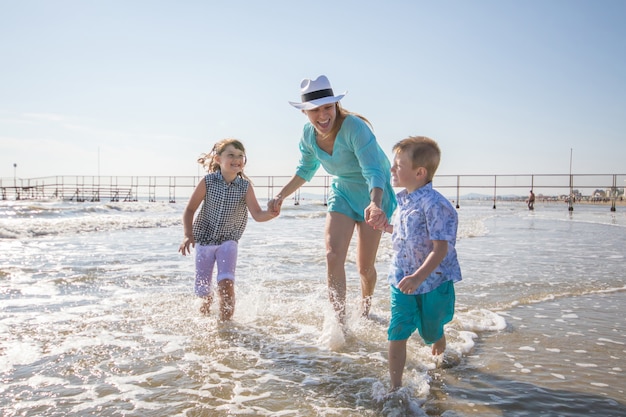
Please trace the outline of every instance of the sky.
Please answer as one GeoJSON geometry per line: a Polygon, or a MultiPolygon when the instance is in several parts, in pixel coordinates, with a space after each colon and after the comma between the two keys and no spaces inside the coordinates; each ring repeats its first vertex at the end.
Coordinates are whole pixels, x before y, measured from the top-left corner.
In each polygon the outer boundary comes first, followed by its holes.
{"type": "Polygon", "coordinates": [[[437,139],[442,151],[439,175],[568,174],[571,165],[575,174],[626,174],[626,2],[621,0],[541,0],[345,1],[139,0],[0,0],[0,179],[72,175],[137,176],[194,176],[199,174],[198,155],[209,151],[220,138],[236,137],[246,145],[249,176],[293,175],[299,158],[298,143],[307,117],[287,103],[299,100],[300,80],[327,74],[336,93],[348,92],[341,105],[370,119],[381,146],[390,158],[392,145],[413,134],[437,139]]]}

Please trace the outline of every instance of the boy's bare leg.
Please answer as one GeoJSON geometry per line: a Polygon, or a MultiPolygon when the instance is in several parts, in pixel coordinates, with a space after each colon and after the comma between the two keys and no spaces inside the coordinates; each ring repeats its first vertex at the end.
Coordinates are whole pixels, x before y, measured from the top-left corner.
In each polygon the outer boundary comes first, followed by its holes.
{"type": "Polygon", "coordinates": [[[402,385],[402,378],[406,360],[406,350],[407,340],[389,341],[388,354],[389,371],[391,382],[391,391],[399,389],[402,385]]]}
{"type": "Polygon", "coordinates": [[[219,291],[220,295],[220,321],[230,321],[234,313],[235,307],[235,299],[234,284],[233,280],[229,279],[222,279],[218,284],[219,291]]]}
{"type": "Polygon", "coordinates": [[[432,354],[434,355],[438,355],[443,354],[446,348],[446,339],[444,334],[439,340],[432,345],[432,354]]]}

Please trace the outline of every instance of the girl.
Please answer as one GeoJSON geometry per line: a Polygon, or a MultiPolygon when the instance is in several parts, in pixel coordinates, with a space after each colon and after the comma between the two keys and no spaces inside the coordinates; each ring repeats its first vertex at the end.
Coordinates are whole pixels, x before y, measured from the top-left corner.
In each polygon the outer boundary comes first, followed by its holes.
{"type": "Polygon", "coordinates": [[[196,269],[195,294],[205,299],[200,311],[207,316],[213,300],[212,275],[214,266],[217,261],[217,284],[220,297],[220,321],[229,321],[234,313],[235,300],[234,283],[238,243],[246,227],[249,212],[254,220],[261,222],[270,220],[278,214],[266,210],[262,210],[255,195],[252,185],[243,172],[246,162],[245,149],[242,143],[235,139],[225,139],[215,144],[211,152],[200,157],[197,161],[208,169],[209,173],[200,181],[189,200],[183,215],[184,238],[179,248],[182,255],[190,254],[190,246],[195,248],[195,263],[196,269]],[[194,222],[194,215],[202,202],[202,207],[194,222]]]}

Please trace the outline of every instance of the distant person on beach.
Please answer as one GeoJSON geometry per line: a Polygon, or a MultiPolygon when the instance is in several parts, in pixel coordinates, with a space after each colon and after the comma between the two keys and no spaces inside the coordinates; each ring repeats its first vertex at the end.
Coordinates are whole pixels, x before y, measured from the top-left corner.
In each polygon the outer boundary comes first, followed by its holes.
{"type": "Polygon", "coordinates": [[[255,195],[253,186],[243,172],[246,161],[245,148],[238,139],[225,139],[215,144],[211,152],[200,157],[197,161],[207,168],[208,173],[199,183],[192,194],[183,214],[184,238],[178,250],[184,255],[190,254],[190,246],[195,248],[195,263],[196,269],[195,294],[205,299],[200,312],[208,316],[214,295],[212,284],[213,269],[217,262],[217,286],[220,299],[220,321],[231,320],[235,306],[235,297],[234,282],[239,240],[245,229],[249,212],[255,221],[264,222],[273,218],[278,214],[267,210],[262,210],[255,195]],[[194,221],[194,215],[202,202],[202,208],[194,221]]]}
{"type": "Polygon", "coordinates": [[[397,194],[398,206],[392,225],[386,225],[384,230],[391,233],[394,253],[388,278],[391,292],[391,316],[388,330],[389,350],[389,367],[392,391],[401,387],[406,355],[407,340],[417,330],[426,344],[432,345],[432,355],[442,355],[447,345],[443,326],[452,320],[455,307],[455,296],[454,283],[462,279],[460,267],[455,247],[458,224],[457,212],[451,203],[432,187],[432,181],[440,161],[440,148],[434,140],[426,137],[410,137],[399,142],[393,147],[394,161],[391,169],[393,186],[405,188],[397,194]]]}
{"type": "Polygon", "coordinates": [[[339,102],[347,93],[335,95],[326,76],[322,75],[315,79],[305,79],[300,83],[301,102],[289,102],[292,106],[302,111],[308,117],[299,144],[301,156],[294,176],[269,203],[269,208],[278,214],[284,200],[313,177],[321,165],[333,177],[328,202],[325,230],[327,277],[330,300],[341,323],[345,320],[346,281],[345,262],[355,227],[357,231],[357,245],[356,264],[360,279],[362,302],[361,315],[368,317],[377,278],[375,262],[381,234],[380,228],[387,223],[396,206],[395,194],[390,182],[390,162],[378,143],[370,127],[369,121],[362,116],[343,109],[339,102]]]}
{"type": "Polygon", "coordinates": [[[529,197],[527,201],[528,209],[530,210],[534,210],[535,195],[532,189],[530,191],[529,197]]]}

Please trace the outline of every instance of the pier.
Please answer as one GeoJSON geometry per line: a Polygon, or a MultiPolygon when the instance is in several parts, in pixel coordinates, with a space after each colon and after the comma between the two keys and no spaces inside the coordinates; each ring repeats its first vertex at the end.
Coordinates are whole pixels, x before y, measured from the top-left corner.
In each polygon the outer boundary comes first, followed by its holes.
{"type": "MultiPolygon", "coordinates": [[[[534,191],[537,202],[561,201],[567,203],[571,211],[575,202],[596,203],[610,203],[611,211],[615,211],[617,203],[623,201],[626,174],[521,174],[517,175],[436,175],[433,181],[433,186],[453,201],[458,209],[463,199],[491,201],[495,210],[498,201],[524,201],[530,190],[534,191]]],[[[0,178],[0,199],[5,200],[35,200],[56,199],[78,202],[109,202],[164,201],[175,204],[178,200],[186,201],[202,177],[198,176],[52,176],[35,178],[0,178]]],[[[318,175],[290,197],[295,205],[304,199],[318,199],[326,205],[332,177],[327,175],[318,175]]],[[[271,199],[292,176],[250,176],[259,199],[271,199]]]]}
{"type": "MultiPolygon", "coordinates": [[[[2,200],[33,200],[60,199],[65,201],[84,202],[93,202],[108,201],[112,202],[161,201],[176,203],[177,199],[187,200],[201,179],[201,176],[54,176],[24,179],[0,179],[0,191],[2,200]]],[[[264,192],[269,200],[291,177],[287,176],[258,176],[250,178],[255,188],[258,197],[263,198],[264,192]]],[[[320,193],[325,202],[330,184],[330,177],[315,177],[311,182],[302,187],[293,197],[296,202],[300,201],[303,190],[309,190],[313,193],[320,193]]]]}

